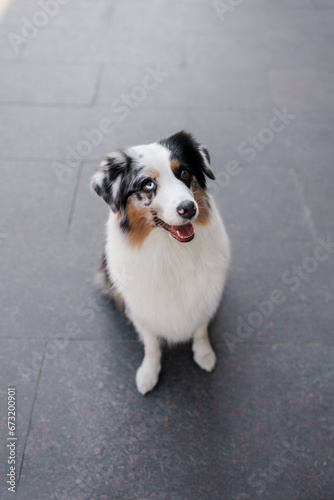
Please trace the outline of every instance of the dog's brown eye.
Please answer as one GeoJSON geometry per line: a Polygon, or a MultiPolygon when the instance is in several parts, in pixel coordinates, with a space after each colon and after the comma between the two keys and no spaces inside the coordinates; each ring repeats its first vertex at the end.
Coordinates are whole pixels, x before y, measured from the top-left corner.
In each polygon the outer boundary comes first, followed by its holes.
{"type": "Polygon", "coordinates": [[[180,175],[183,180],[187,180],[188,179],[190,175],[188,171],[184,169],[184,170],[181,171],[180,175]]]}
{"type": "Polygon", "coordinates": [[[156,183],[151,179],[145,180],[142,186],[143,191],[147,192],[148,193],[152,191],[156,188],[156,183]]]}

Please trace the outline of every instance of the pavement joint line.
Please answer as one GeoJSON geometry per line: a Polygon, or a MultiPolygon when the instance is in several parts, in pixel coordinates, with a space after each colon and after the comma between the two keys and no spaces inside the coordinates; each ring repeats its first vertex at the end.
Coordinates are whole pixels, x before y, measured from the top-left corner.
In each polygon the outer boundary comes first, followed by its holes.
{"type": "Polygon", "coordinates": [[[73,219],[75,208],[76,203],[78,195],[80,183],[82,177],[83,167],[82,163],[80,163],[79,166],[77,174],[76,182],[75,184],[73,197],[70,210],[67,227],[67,236],[69,236],[71,231],[71,227],[73,219]]]}
{"type": "Polygon", "coordinates": [[[298,167],[295,167],[294,171],[296,179],[298,184],[302,202],[304,207],[305,207],[306,214],[310,222],[310,225],[314,241],[316,243],[318,237],[314,222],[312,217],[312,213],[310,208],[307,203],[301,179],[301,175],[298,167]]]}
{"type": "Polygon", "coordinates": [[[102,77],[104,70],[105,64],[101,64],[98,69],[96,79],[95,86],[91,102],[91,107],[95,107],[100,89],[102,77]]]}
{"type": "Polygon", "coordinates": [[[21,463],[17,480],[17,489],[19,489],[20,480],[23,467],[26,453],[27,446],[30,434],[31,428],[37,397],[39,387],[43,368],[45,359],[46,352],[48,341],[44,341],[44,348],[41,362],[37,380],[34,395],[33,402],[30,415],[28,426],[25,443],[24,444],[21,463]]]}

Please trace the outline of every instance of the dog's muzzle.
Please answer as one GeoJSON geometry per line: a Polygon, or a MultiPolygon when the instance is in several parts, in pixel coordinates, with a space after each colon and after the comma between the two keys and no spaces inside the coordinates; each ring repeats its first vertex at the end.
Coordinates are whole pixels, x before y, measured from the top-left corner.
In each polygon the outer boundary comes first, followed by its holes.
{"type": "Polygon", "coordinates": [[[157,217],[155,217],[154,221],[156,225],[161,227],[169,232],[177,241],[182,242],[190,242],[194,237],[194,229],[192,223],[187,223],[183,225],[170,225],[165,222],[157,217]]]}

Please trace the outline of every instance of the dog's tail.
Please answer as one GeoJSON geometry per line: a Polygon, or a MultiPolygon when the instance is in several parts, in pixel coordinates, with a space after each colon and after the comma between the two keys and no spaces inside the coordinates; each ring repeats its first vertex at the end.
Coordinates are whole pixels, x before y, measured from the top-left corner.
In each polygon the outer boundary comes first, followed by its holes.
{"type": "Polygon", "coordinates": [[[124,303],[123,299],[114,286],[113,282],[110,278],[107,267],[107,261],[105,251],[102,255],[101,264],[99,269],[95,275],[94,280],[95,285],[103,296],[111,298],[115,303],[118,309],[122,312],[124,311],[124,303]]]}

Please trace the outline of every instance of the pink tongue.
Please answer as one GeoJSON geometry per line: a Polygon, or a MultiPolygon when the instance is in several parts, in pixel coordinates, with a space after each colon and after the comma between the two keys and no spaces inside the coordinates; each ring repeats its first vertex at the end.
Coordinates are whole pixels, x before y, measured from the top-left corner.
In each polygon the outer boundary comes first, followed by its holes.
{"type": "Polygon", "coordinates": [[[185,238],[193,235],[193,227],[191,223],[189,223],[184,225],[178,226],[171,226],[172,228],[173,233],[178,233],[180,236],[185,238]]]}

